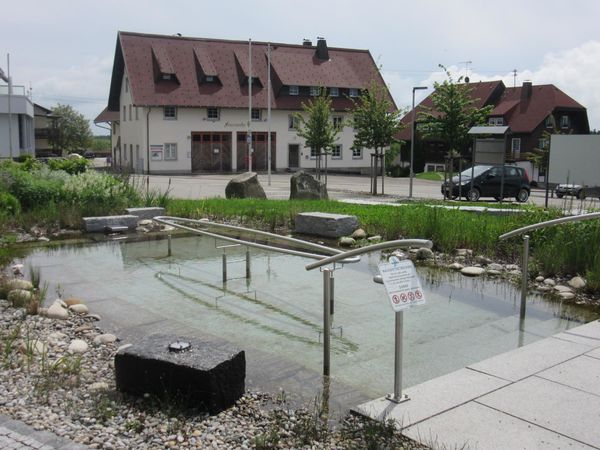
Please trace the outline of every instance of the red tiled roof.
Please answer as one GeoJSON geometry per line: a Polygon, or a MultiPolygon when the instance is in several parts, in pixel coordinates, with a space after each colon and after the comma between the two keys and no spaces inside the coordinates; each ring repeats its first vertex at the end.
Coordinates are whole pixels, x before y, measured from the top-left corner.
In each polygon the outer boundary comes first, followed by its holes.
{"type": "Polygon", "coordinates": [[[109,111],[107,106],[94,120],[94,123],[106,123],[116,121],[120,120],[119,119],[119,111],[109,111]]]}
{"type": "Polygon", "coordinates": [[[516,103],[508,113],[506,119],[513,133],[528,133],[533,131],[550,114],[557,108],[566,109],[573,109],[586,110],[583,106],[577,102],[553,85],[535,85],[531,87],[531,96],[527,99],[521,99],[522,87],[506,88],[500,99],[497,108],[505,108],[505,106],[516,103]]]}
{"type": "MultiPolygon", "coordinates": [[[[242,82],[248,74],[248,42],[204,39],[119,32],[109,103],[110,110],[117,110],[123,67],[127,70],[134,105],[198,107],[203,106],[230,107],[247,107],[248,87],[242,82]],[[177,80],[155,82],[154,64],[158,65],[160,72],[173,73],[177,80]],[[199,84],[197,64],[205,75],[217,76],[220,84],[199,84]]],[[[348,49],[329,48],[330,61],[322,61],[315,57],[315,46],[272,44],[272,74],[274,90],[282,85],[321,86],[345,88],[366,88],[373,79],[385,89],[391,102],[395,105],[369,51],[348,49]]],[[[259,79],[261,86],[253,85],[253,105],[259,108],[267,108],[267,72],[266,43],[252,42],[252,75],[259,79]]],[[[272,93],[272,107],[276,109],[301,109],[301,103],[308,101],[306,96],[277,96],[277,92],[272,93]]],[[[340,110],[351,107],[352,103],[343,96],[332,100],[333,109],[340,110]]]]}

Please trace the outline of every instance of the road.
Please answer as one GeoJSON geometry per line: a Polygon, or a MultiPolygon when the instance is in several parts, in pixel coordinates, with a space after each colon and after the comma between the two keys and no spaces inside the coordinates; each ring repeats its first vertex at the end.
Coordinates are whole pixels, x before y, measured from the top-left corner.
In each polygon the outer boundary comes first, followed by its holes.
{"type": "MultiPolygon", "coordinates": [[[[171,198],[198,199],[225,196],[225,188],[229,180],[235,176],[234,174],[202,174],[200,175],[184,175],[176,176],[150,175],[149,181],[151,189],[167,190],[170,182],[171,198]]],[[[385,178],[385,196],[369,196],[370,184],[369,176],[347,175],[328,175],[328,191],[331,198],[336,199],[356,199],[380,202],[390,202],[395,200],[408,198],[409,186],[409,178],[385,178]]],[[[269,186],[267,174],[259,174],[259,180],[269,199],[289,199],[291,173],[285,173],[271,174],[271,182],[269,186]]],[[[425,180],[413,179],[413,197],[417,199],[442,199],[440,188],[441,182],[425,180]]],[[[568,209],[577,212],[581,209],[600,206],[598,199],[586,200],[583,204],[576,199],[568,198],[559,199],[550,197],[549,204],[562,209],[568,209]]],[[[545,192],[541,189],[532,189],[529,202],[540,206],[544,205],[545,192]]],[[[494,202],[494,199],[482,199],[485,201],[494,202]]],[[[506,199],[511,202],[515,199],[506,199]]]]}

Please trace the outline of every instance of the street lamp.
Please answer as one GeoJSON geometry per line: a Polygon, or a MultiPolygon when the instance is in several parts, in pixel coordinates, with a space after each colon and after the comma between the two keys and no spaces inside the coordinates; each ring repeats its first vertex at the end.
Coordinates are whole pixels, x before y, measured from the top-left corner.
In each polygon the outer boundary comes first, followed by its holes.
{"type": "Polygon", "coordinates": [[[413,169],[414,147],[414,135],[416,126],[415,125],[415,90],[425,90],[428,88],[423,86],[418,87],[413,87],[412,92],[412,111],[411,134],[411,140],[410,163],[410,170],[409,193],[409,198],[412,198],[413,184],[414,173],[413,169]]]}

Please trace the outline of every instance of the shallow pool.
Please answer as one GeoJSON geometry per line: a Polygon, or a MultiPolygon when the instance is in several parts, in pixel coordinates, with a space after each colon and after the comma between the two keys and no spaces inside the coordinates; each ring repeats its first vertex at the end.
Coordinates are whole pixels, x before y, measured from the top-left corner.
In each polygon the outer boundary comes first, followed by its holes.
{"type": "MultiPolygon", "coordinates": [[[[58,290],[66,296],[77,296],[89,302],[91,308],[122,325],[143,327],[144,332],[178,330],[223,338],[245,349],[257,349],[274,357],[277,369],[301,366],[319,374],[322,364],[322,276],[318,270],[308,272],[303,268],[310,260],[295,256],[251,250],[251,279],[245,279],[245,247],[218,249],[213,238],[183,237],[172,240],[172,256],[167,258],[167,241],[113,242],[33,250],[26,261],[41,268],[43,279],[52,280],[51,292],[58,290]],[[228,254],[228,282],[222,283],[222,251],[228,254]]],[[[410,386],[597,318],[596,314],[580,307],[553,302],[536,295],[529,296],[523,332],[519,328],[519,291],[506,282],[467,277],[444,271],[422,268],[419,272],[428,303],[405,312],[404,318],[404,385],[410,386]]],[[[362,258],[361,262],[335,271],[335,304],[333,324],[331,372],[334,380],[369,396],[379,396],[393,389],[393,363],[394,315],[382,285],[371,282],[381,256],[373,254],[362,258]]]]}

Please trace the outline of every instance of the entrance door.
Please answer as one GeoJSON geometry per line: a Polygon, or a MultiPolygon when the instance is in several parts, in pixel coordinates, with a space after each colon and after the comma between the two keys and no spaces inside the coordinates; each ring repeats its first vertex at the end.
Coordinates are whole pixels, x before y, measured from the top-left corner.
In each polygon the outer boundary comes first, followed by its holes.
{"type": "Polygon", "coordinates": [[[207,132],[205,133],[192,133],[192,171],[196,172],[205,171],[214,172],[231,171],[231,133],[215,133],[207,132]]]}
{"type": "Polygon", "coordinates": [[[299,149],[299,144],[289,144],[288,147],[288,167],[291,169],[298,169],[299,167],[299,158],[300,154],[299,149]]]}

